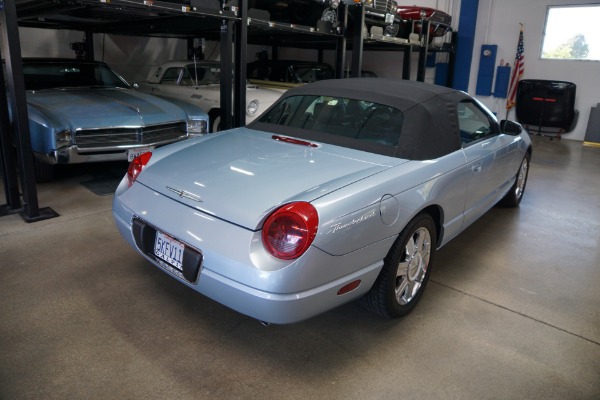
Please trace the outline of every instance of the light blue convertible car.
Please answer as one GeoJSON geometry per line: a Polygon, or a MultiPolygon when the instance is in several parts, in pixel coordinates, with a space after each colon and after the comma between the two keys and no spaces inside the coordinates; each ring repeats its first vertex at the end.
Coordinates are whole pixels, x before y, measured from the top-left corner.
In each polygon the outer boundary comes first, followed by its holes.
{"type": "Polygon", "coordinates": [[[240,128],[160,148],[135,158],[115,194],[112,212],[121,235],[148,260],[187,286],[227,306],[266,323],[294,323],[358,298],[366,307],[386,317],[400,317],[412,310],[424,291],[437,250],[499,202],[516,207],[523,197],[532,149],[530,138],[518,123],[507,121],[499,122],[483,105],[461,91],[417,82],[378,78],[358,78],[321,81],[289,90],[274,105],[245,128],[240,128]]]}
{"type": "Polygon", "coordinates": [[[207,133],[208,115],[198,107],[176,100],[167,100],[133,90],[127,82],[113,71],[105,63],[67,59],[24,59],[23,64],[32,148],[35,156],[36,173],[38,181],[47,181],[53,177],[53,165],[103,161],[130,160],[141,153],[162,145],[186,139],[193,135],[207,133]]]}

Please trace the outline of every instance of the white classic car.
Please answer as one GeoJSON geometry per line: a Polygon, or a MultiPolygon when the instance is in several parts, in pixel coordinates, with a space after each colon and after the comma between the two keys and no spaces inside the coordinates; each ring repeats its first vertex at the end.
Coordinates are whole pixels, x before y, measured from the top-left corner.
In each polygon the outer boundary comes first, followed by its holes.
{"type": "MultiPolygon", "coordinates": [[[[157,67],[151,74],[148,81],[139,84],[139,90],[160,96],[177,99],[196,104],[209,114],[209,126],[211,133],[220,130],[220,62],[216,61],[195,61],[184,60],[167,62],[157,67]]],[[[262,88],[248,83],[246,91],[246,124],[252,121],[278,99],[284,91],[280,90],[262,88]]]]}

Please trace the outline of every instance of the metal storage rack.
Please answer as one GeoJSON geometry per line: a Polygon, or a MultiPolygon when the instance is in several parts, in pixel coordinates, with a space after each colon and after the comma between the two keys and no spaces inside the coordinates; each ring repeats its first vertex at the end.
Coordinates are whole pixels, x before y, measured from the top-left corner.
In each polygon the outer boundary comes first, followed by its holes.
{"type": "MultiPolygon", "coordinates": [[[[225,73],[221,86],[221,119],[225,128],[243,126],[245,118],[246,45],[251,44],[318,49],[320,59],[323,50],[332,49],[336,52],[336,68],[338,78],[342,78],[347,49],[352,50],[351,69],[355,75],[361,72],[363,49],[404,51],[402,79],[410,79],[412,52],[419,51],[418,79],[423,82],[428,45],[420,46],[384,37],[363,38],[362,27],[365,15],[363,6],[338,7],[338,17],[341,22],[341,32],[345,32],[348,19],[348,13],[352,13],[353,35],[350,39],[339,33],[320,32],[311,27],[288,24],[248,17],[247,3],[222,0],[182,1],[128,0],[0,0],[0,35],[2,39],[0,55],[5,61],[10,107],[13,111],[12,129],[7,117],[9,106],[4,97],[0,97],[0,148],[0,161],[7,204],[0,207],[0,215],[19,212],[27,222],[50,218],[56,215],[51,209],[40,208],[38,204],[29,133],[18,28],[25,27],[74,30],[85,32],[84,48],[79,51],[93,58],[93,33],[183,38],[188,40],[188,47],[193,38],[203,38],[220,42],[222,70],[234,70],[234,76],[225,73]],[[12,151],[13,145],[17,150],[16,161],[12,151]],[[21,203],[19,185],[22,191],[23,203],[21,203]]],[[[1,80],[0,91],[7,93],[4,80],[1,80]]]]}

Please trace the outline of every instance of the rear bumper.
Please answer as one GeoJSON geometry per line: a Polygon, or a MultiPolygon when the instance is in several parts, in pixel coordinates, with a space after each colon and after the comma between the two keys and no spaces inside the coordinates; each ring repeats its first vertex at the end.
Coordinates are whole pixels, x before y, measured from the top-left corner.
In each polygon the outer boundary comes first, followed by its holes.
{"type": "Polygon", "coordinates": [[[195,210],[137,185],[124,192],[122,185],[116,192],[113,207],[114,220],[119,231],[129,244],[154,265],[194,290],[232,309],[261,321],[277,324],[294,323],[314,316],[360,297],[370,289],[383,265],[383,260],[357,267],[356,262],[364,263],[363,257],[355,253],[345,256],[332,256],[314,247],[294,263],[278,269],[267,267],[260,260],[259,250],[253,249],[251,242],[255,233],[217,219],[201,215],[195,210]],[[130,207],[136,208],[143,205],[145,221],[202,253],[202,264],[193,282],[188,281],[177,271],[165,265],[139,246],[132,228],[132,223],[136,215],[130,207]],[[356,280],[361,280],[360,286],[352,291],[338,296],[339,289],[356,280]],[[328,272],[342,267],[352,272],[328,276],[328,272]],[[129,191],[138,192],[131,196],[129,191]]]}

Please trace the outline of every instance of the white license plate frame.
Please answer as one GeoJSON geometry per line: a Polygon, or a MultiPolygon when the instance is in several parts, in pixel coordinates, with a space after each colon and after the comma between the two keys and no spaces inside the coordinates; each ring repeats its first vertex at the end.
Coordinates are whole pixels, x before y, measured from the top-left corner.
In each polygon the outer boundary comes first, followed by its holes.
{"type": "Polygon", "coordinates": [[[144,147],[141,147],[129,149],[127,151],[127,161],[130,162],[137,157],[142,154],[153,150],[155,146],[148,146],[144,147]]]}
{"type": "Polygon", "coordinates": [[[183,272],[183,256],[185,249],[185,244],[175,239],[168,235],[157,230],[153,249],[154,255],[171,266],[183,272]]]}

